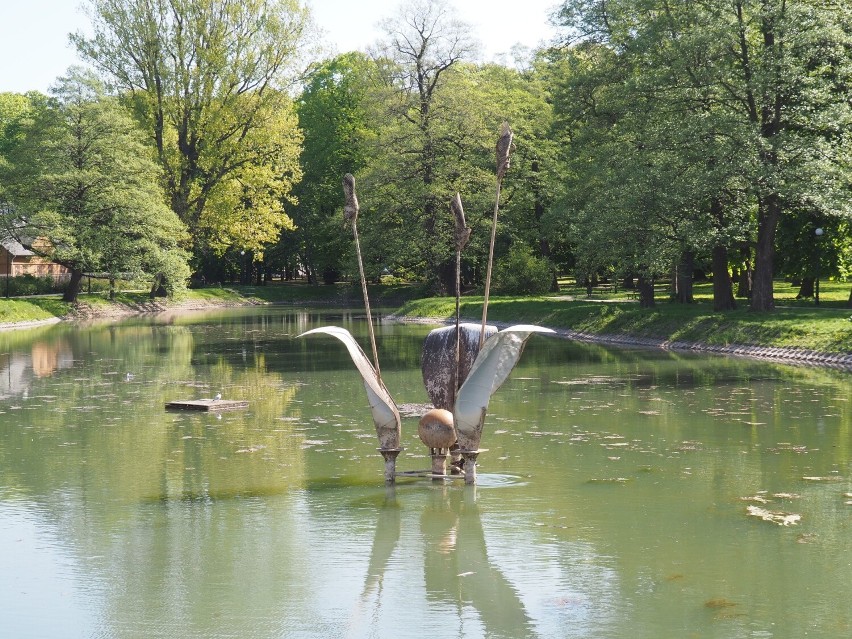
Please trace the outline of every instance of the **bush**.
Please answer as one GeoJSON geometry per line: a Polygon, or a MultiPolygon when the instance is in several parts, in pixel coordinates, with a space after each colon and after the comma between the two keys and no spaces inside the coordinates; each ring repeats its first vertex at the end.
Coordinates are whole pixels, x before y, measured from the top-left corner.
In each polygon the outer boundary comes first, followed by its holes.
{"type": "Polygon", "coordinates": [[[497,291],[503,294],[517,295],[526,294],[539,294],[549,292],[553,276],[553,268],[549,260],[534,256],[530,248],[524,245],[515,244],[511,248],[507,256],[496,263],[494,273],[494,286],[497,291]]]}
{"type": "MultiPolygon", "coordinates": [[[[56,282],[52,276],[37,276],[30,274],[13,276],[8,283],[9,295],[14,297],[23,296],[55,293],[64,291],[65,285],[64,281],[56,282]]],[[[6,282],[4,277],[1,294],[5,295],[6,291],[6,282]]]]}

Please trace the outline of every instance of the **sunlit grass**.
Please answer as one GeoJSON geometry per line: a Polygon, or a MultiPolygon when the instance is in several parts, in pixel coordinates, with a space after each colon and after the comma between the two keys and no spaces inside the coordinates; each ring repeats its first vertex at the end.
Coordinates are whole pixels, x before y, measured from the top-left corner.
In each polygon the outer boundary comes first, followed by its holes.
{"type": "MultiPolygon", "coordinates": [[[[565,281],[559,294],[530,297],[491,297],[488,316],[491,321],[511,323],[529,323],[590,333],[641,337],[662,341],[698,342],[714,345],[744,344],[781,347],[795,347],[830,352],[852,352],[852,309],[846,308],[851,283],[828,281],[821,284],[821,304],[817,308],[811,300],[794,300],[798,289],[785,282],[776,282],[776,310],[771,313],[753,313],[748,310],[747,300],[738,300],[739,309],[718,314],[712,310],[712,287],[708,282],[695,285],[696,303],[687,305],[672,303],[664,287],[658,288],[655,308],[643,309],[624,291],[596,291],[588,299],[585,290],[565,281]]],[[[328,286],[313,286],[298,282],[255,286],[239,285],[188,290],[172,301],[158,298],[157,302],[167,305],[206,304],[211,306],[256,303],[354,306],[362,304],[360,287],[345,283],[328,286]]],[[[415,285],[387,284],[370,287],[371,300],[385,307],[396,308],[399,315],[448,319],[455,315],[455,302],[453,297],[421,298],[424,289],[415,285]]],[[[22,299],[0,300],[0,324],[64,317],[73,308],[56,296],[22,299]]],[[[482,296],[464,296],[461,303],[461,314],[469,321],[479,321],[482,313],[482,296]]],[[[127,307],[147,308],[150,300],[146,291],[118,292],[116,302],[127,307]]],[[[81,302],[106,311],[112,303],[105,292],[80,295],[81,302]]]]}
{"type": "Polygon", "coordinates": [[[0,324],[45,320],[66,315],[70,309],[70,305],[64,302],[57,296],[22,299],[0,299],[0,324]]]}
{"type": "MultiPolygon", "coordinates": [[[[828,352],[852,352],[852,310],[843,308],[839,290],[832,292],[833,304],[785,306],[780,299],[777,310],[770,313],[750,312],[744,302],[738,310],[722,313],[713,312],[711,300],[699,299],[696,304],[684,305],[658,299],[653,309],[641,309],[636,301],[623,299],[605,300],[566,296],[495,298],[490,299],[488,317],[492,321],[511,323],[532,323],[558,328],[565,328],[584,333],[629,336],[665,341],[699,342],[714,345],[738,344],[810,349],[828,352]]],[[[398,312],[404,316],[417,316],[447,319],[454,316],[454,298],[432,298],[408,302],[398,312]]],[[[482,311],[482,297],[473,297],[462,300],[461,312],[466,319],[478,321],[482,311]]]]}

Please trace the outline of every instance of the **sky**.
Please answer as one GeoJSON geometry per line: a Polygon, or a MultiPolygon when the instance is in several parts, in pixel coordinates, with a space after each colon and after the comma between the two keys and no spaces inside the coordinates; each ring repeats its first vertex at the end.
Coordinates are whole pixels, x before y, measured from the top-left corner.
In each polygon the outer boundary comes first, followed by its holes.
{"type": "MultiPolygon", "coordinates": [[[[68,34],[77,31],[87,32],[88,19],[81,8],[81,0],[0,0],[0,92],[47,91],[50,85],[72,65],[81,63],[68,42],[68,34]]],[[[501,53],[507,53],[515,43],[533,47],[553,36],[547,17],[559,0],[450,0],[463,20],[471,24],[474,33],[483,44],[483,58],[492,60],[501,53]]],[[[378,21],[393,15],[400,2],[396,0],[309,0],[316,21],[324,31],[328,46],[339,52],[363,49],[379,37],[378,21]]]]}

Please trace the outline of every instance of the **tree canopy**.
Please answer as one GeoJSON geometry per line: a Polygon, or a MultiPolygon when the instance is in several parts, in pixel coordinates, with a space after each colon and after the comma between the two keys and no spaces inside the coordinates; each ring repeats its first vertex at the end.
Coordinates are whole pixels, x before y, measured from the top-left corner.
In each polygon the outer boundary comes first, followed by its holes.
{"type": "Polygon", "coordinates": [[[135,122],[115,98],[107,97],[96,79],[79,72],[59,80],[51,98],[35,95],[12,127],[5,127],[6,164],[0,170],[4,199],[10,206],[3,220],[6,232],[29,249],[69,268],[72,274],[65,299],[75,301],[83,274],[88,272],[142,276],[163,276],[172,290],[182,287],[188,277],[187,254],[180,246],[189,240],[184,225],[165,204],[159,178],[159,169],[135,122]]]}
{"type": "Polygon", "coordinates": [[[126,98],[155,145],[164,176],[164,187],[172,209],[191,230],[197,256],[212,251],[220,253],[230,246],[259,252],[292,224],[284,209],[301,174],[298,159],[301,137],[288,91],[300,75],[310,27],[308,10],[295,0],[88,0],[94,33],[91,38],[78,33],[72,38],[80,53],[95,65],[126,98]]]}

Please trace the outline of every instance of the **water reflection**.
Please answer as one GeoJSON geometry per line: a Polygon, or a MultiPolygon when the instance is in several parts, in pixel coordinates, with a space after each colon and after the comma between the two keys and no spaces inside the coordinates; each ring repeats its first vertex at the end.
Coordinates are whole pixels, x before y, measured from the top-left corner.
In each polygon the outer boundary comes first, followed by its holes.
{"type": "Polygon", "coordinates": [[[59,370],[70,368],[73,364],[74,357],[69,342],[61,337],[56,339],[44,339],[33,341],[29,351],[17,350],[0,354],[0,402],[15,396],[27,396],[33,379],[47,377],[59,370]]]}
{"type": "MultiPolygon", "coordinates": [[[[265,309],[83,327],[62,326],[0,338],[0,520],[0,621],[16,637],[423,637],[617,637],[846,636],[852,631],[849,528],[852,486],[852,390],[849,374],[716,358],[614,349],[545,339],[530,342],[520,366],[493,399],[486,426],[479,489],[404,481],[387,494],[360,381],[340,349],[291,337],[328,319],[315,312],[265,309]],[[166,413],[165,401],[213,396],[248,400],[250,409],[219,415],[166,413]],[[782,527],[746,515],[754,497],[768,501],[760,506],[803,515],[798,526],[782,527]]],[[[380,326],[383,365],[401,402],[426,402],[418,367],[419,347],[430,327],[380,326]]],[[[401,469],[424,468],[429,457],[416,436],[416,418],[405,419],[401,469]]],[[[367,335],[356,314],[336,320],[360,339],[367,335]]]]}

